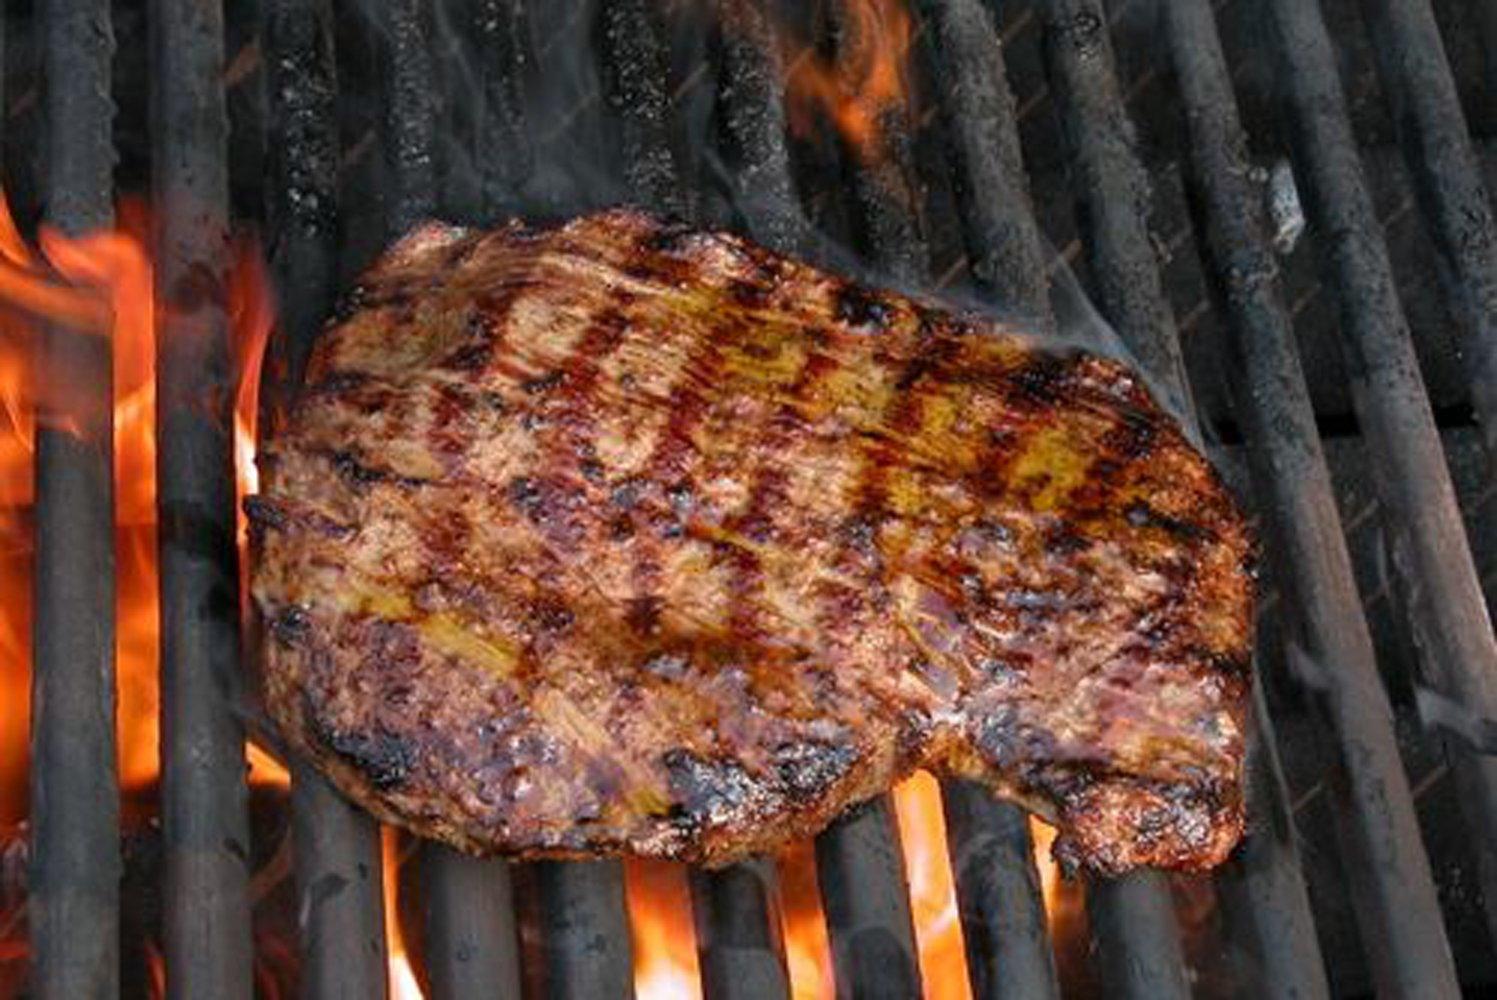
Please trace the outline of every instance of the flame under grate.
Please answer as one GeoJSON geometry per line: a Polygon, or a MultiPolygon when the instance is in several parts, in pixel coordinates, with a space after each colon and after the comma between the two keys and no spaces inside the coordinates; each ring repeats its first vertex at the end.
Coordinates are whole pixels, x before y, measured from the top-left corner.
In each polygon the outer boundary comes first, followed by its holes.
{"type": "Polygon", "coordinates": [[[1497,983],[1497,855],[1497,766],[1470,737],[1497,716],[1497,656],[1487,606],[1497,549],[1497,237],[1485,188],[1492,114],[1478,83],[1497,61],[1497,15],[1462,34],[1448,3],[1338,2],[843,0],[806,5],[742,0],[453,0],[334,6],[329,0],[267,0],[261,16],[189,1],[50,0],[5,11],[3,181],[22,226],[0,217],[0,676],[0,988],[42,996],[187,994],[793,996],[1100,995],[1454,993],[1497,983]],[[390,238],[430,214],[487,224],[511,214],[564,215],[624,200],[747,231],[775,248],[1024,316],[1038,329],[1127,353],[1259,503],[1274,572],[1262,629],[1261,747],[1250,772],[1254,829],[1237,858],[1210,880],[1141,875],[1084,885],[1060,879],[1048,857],[1049,831],[977,790],[920,776],[782,858],[711,874],[658,863],[483,863],[379,829],[306,771],[284,768],[237,689],[243,666],[236,601],[203,620],[183,612],[242,585],[243,518],[261,413],[274,420],[337,290],[390,238]],[[1358,30],[1330,43],[1343,14],[1358,30]]]}

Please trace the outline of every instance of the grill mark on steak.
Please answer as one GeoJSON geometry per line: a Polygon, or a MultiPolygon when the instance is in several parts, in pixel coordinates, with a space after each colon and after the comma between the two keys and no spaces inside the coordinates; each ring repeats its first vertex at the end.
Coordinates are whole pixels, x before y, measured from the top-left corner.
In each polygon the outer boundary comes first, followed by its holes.
{"type": "MultiPolygon", "coordinates": [[[[775,516],[773,511],[785,502],[790,472],[778,457],[792,441],[802,420],[801,409],[820,385],[841,367],[834,359],[808,347],[784,400],[767,430],[764,457],[751,481],[748,498],[742,510],[729,529],[760,545],[771,541],[775,516]]],[[[764,573],[760,556],[752,547],[736,547],[732,555],[733,575],[729,584],[735,599],[730,615],[728,630],[750,636],[762,636],[766,631],[762,618],[766,609],[763,596],[764,573]]]]}
{"type": "Polygon", "coordinates": [[[475,297],[466,322],[467,340],[438,363],[438,366],[468,377],[476,377],[494,362],[503,344],[503,335],[515,302],[533,286],[535,280],[528,270],[523,273],[509,276],[496,287],[490,287],[475,297]]]}
{"type": "Polygon", "coordinates": [[[879,588],[887,588],[885,576],[887,555],[877,541],[882,524],[888,516],[888,480],[892,469],[899,464],[898,448],[923,422],[928,395],[918,387],[920,382],[937,371],[938,359],[917,348],[916,352],[901,368],[888,404],[877,422],[882,437],[860,439],[859,455],[860,474],[854,489],[855,517],[860,529],[845,538],[862,553],[873,557],[874,579],[879,588]]]}
{"type": "MultiPolygon", "coordinates": [[[[690,496],[694,489],[691,477],[685,474],[682,461],[691,451],[691,434],[707,414],[710,404],[708,390],[717,380],[725,364],[727,343],[735,334],[726,330],[722,336],[701,337],[676,373],[668,395],[666,420],[639,478],[640,485],[656,497],[673,489],[678,496],[690,496]]],[[[661,538],[659,531],[649,530],[637,535],[633,543],[635,558],[632,574],[635,590],[635,601],[656,602],[659,587],[661,538]]]]}
{"type": "Polygon", "coordinates": [[[608,308],[595,317],[573,349],[556,370],[562,391],[557,393],[556,406],[560,413],[554,425],[559,443],[550,473],[558,475],[566,471],[561,467],[572,463],[583,478],[596,481],[606,476],[607,470],[597,466],[596,449],[596,407],[603,362],[621,346],[629,334],[627,317],[618,309],[608,308]]]}

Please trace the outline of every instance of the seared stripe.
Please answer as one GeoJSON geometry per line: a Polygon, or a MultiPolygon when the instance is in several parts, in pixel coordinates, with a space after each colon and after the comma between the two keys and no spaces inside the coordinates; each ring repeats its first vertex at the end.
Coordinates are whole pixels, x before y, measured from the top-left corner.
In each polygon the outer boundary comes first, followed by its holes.
{"type": "MultiPolygon", "coordinates": [[[[701,334],[678,374],[668,397],[666,422],[644,467],[642,478],[645,489],[655,494],[649,498],[652,504],[664,504],[667,491],[674,489],[694,492],[689,459],[692,455],[691,434],[707,413],[715,393],[719,392],[718,377],[724,367],[726,342],[731,336],[725,325],[721,332],[701,334]]],[[[647,531],[640,534],[632,544],[636,559],[631,573],[637,599],[651,598],[658,593],[660,582],[662,543],[658,532],[647,531]]]]}
{"type": "MultiPolygon", "coordinates": [[[[820,384],[843,366],[838,359],[808,348],[787,395],[765,432],[764,445],[759,451],[762,460],[750,487],[749,495],[732,528],[735,532],[761,544],[773,542],[775,512],[783,510],[788,498],[789,468],[795,457],[793,447],[801,433],[802,408],[820,384]]],[[[731,634],[747,638],[761,635],[763,602],[761,597],[764,581],[762,561],[752,549],[739,549],[734,554],[732,578],[729,585],[733,601],[730,612],[729,629],[731,634]]]]}
{"type": "Polygon", "coordinates": [[[564,360],[543,383],[533,385],[529,393],[537,398],[534,405],[555,411],[547,425],[550,431],[543,453],[547,455],[544,471],[551,476],[575,473],[589,481],[599,481],[607,472],[597,465],[596,451],[598,392],[603,362],[621,346],[631,332],[627,316],[612,304],[600,310],[564,360]]]}
{"type": "Polygon", "coordinates": [[[895,390],[888,406],[880,415],[878,425],[883,433],[875,439],[862,438],[859,456],[862,471],[855,492],[854,508],[858,517],[872,520],[875,526],[884,517],[889,475],[896,466],[907,464],[906,439],[923,425],[926,403],[937,388],[920,384],[935,376],[943,376],[948,357],[956,347],[955,342],[942,338],[928,340],[924,349],[905,364],[895,382],[895,390]]]}
{"type": "Polygon", "coordinates": [[[518,299],[539,284],[531,268],[525,267],[520,273],[492,285],[474,297],[472,311],[468,316],[466,329],[467,337],[460,345],[437,363],[437,367],[460,373],[472,380],[477,380],[488,373],[503,345],[510,315],[518,299]]]}

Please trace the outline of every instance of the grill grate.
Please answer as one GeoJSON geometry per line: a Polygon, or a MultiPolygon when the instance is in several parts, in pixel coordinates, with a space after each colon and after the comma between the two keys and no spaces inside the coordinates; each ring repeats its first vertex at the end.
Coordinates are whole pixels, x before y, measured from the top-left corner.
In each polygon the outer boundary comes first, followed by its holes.
{"type": "MultiPolygon", "coordinates": [[[[480,224],[537,204],[559,211],[620,197],[707,223],[732,222],[780,251],[824,256],[817,229],[848,231],[874,271],[896,284],[928,288],[958,242],[973,289],[1053,329],[1079,305],[1050,269],[1039,211],[1054,193],[1025,171],[1024,117],[1048,97],[1076,204],[1079,258],[1101,313],[1178,411],[1197,419],[1168,278],[1150,223],[1152,195],[1111,44],[1118,17],[1145,18],[1163,53],[1158,70],[1184,111],[1181,173],[1231,373],[1232,408],[1248,454],[1290,640],[1320,670],[1310,695],[1319,753],[1334,763],[1336,831],[1373,986],[1387,995],[1459,996],[1460,979],[1374,639],[1364,608],[1269,232],[1212,0],[1037,0],[1016,13],[992,0],[914,0],[917,57],[928,63],[951,175],[945,198],[916,150],[927,123],[892,111],[880,120],[887,156],[834,155],[788,138],[778,4],[708,0],[714,150],[680,150],[676,122],[694,98],[672,84],[672,34],[683,5],[637,0],[528,5],[519,0],[394,1],[346,11],[329,0],[264,0],[261,26],[267,178],[263,191],[281,319],[266,413],[287,399],[340,284],[381,243],[434,213],[480,224]],[[531,183],[572,134],[616,136],[615,176],[577,196],[531,183]],[[1048,94],[1016,102],[1003,26],[1039,33],[1048,94]],[[574,96],[560,122],[524,121],[524,90],[563,64],[574,96]],[[374,109],[356,103],[348,62],[369,55],[374,109]],[[369,120],[381,159],[348,142],[349,121],[369,120]],[[378,196],[351,194],[370,177],[378,196]]],[[[236,590],[226,270],[231,191],[222,7],[185,0],[151,0],[152,184],[165,213],[155,236],[159,298],[168,308],[160,359],[164,922],[167,975],[183,995],[248,996],[253,988],[238,621],[224,596],[236,590]],[[211,413],[200,406],[208,382],[223,384],[211,413]]],[[[38,422],[30,914],[34,993],[45,998],[119,994],[119,814],[113,729],[114,557],[109,358],[99,341],[53,327],[41,339],[43,398],[68,400],[78,438],[38,422]]],[[[1280,67],[1283,115],[1313,237],[1339,308],[1339,338],[1407,606],[1425,686],[1497,720],[1497,643],[1367,177],[1320,2],[1264,0],[1265,46],[1280,67]]],[[[624,996],[633,989],[624,871],[618,862],[483,862],[421,845],[424,969],[436,997],[512,995],[624,996]]],[[[1497,228],[1430,0],[1364,4],[1394,126],[1465,342],[1464,369],[1492,475],[1497,452],[1497,228]]],[[[1213,878],[1246,994],[1306,997],[1331,995],[1273,721],[1298,709],[1268,680],[1253,691],[1262,725],[1248,780],[1254,826],[1241,852],[1213,878]]],[[[387,958],[379,828],[313,773],[294,767],[291,803],[306,996],[384,996],[387,958]]],[[[942,790],[973,996],[1057,996],[1061,991],[1025,814],[971,785],[950,781],[942,790]]],[[[36,11],[42,44],[45,220],[72,234],[110,225],[114,166],[111,4],[102,0],[43,0],[36,11]]],[[[816,860],[839,994],[910,998],[922,992],[897,823],[883,798],[848,814],[817,840],[816,860]]],[[[690,876],[704,987],[710,998],[789,996],[773,866],[756,863],[690,876]]],[[[1098,975],[1110,996],[1187,997],[1194,986],[1171,879],[1140,873],[1085,886],[1098,975]]],[[[1448,753],[1484,898],[1497,901],[1497,759],[1449,739],[1448,753]]],[[[834,44],[854,29],[831,3],[825,32],[834,44]]],[[[1485,906],[1488,954],[1497,935],[1496,904],[1485,906]]]]}

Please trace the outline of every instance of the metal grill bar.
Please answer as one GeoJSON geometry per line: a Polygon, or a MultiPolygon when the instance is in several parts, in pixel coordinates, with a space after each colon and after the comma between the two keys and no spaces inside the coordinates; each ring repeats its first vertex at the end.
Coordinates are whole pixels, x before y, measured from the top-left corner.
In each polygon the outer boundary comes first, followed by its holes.
{"type": "Polygon", "coordinates": [[[444,213],[466,223],[493,225],[517,210],[519,190],[534,168],[523,108],[521,83],[529,54],[526,41],[528,28],[525,8],[521,0],[445,0],[436,8],[444,21],[437,31],[439,48],[436,67],[443,78],[440,88],[444,100],[441,129],[443,157],[439,163],[444,213]]]}
{"type": "Polygon", "coordinates": [[[547,998],[586,1000],[601,997],[629,998],[634,996],[631,950],[622,866],[617,861],[542,861],[532,867],[538,897],[544,994],[547,998]]]}
{"type": "MultiPolygon", "coordinates": [[[[1274,0],[1271,19],[1288,80],[1286,92],[1295,167],[1314,227],[1325,235],[1325,266],[1341,300],[1341,342],[1352,381],[1359,422],[1387,471],[1375,478],[1393,540],[1393,563],[1405,582],[1414,630],[1421,647],[1421,665],[1429,681],[1482,717],[1497,717],[1497,648],[1407,325],[1352,134],[1334,53],[1317,5],[1274,0]]],[[[1497,829],[1497,758],[1477,756],[1451,746],[1463,811],[1475,842],[1489,843],[1497,829]]],[[[1434,920],[1412,930],[1425,938],[1430,953],[1449,958],[1434,920]]],[[[1386,981],[1414,984],[1404,966],[1377,969],[1386,981]]],[[[1453,969],[1438,985],[1456,989],[1453,969]]]]}
{"type": "Polygon", "coordinates": [[[158,518],[161,602],[162,820],[164,848],[164,923],[166,970],[173,990],[183,996],[250,997],[253,983],[248,877],[249,840],[242,703],[233,438],[236,375],[227,320],[228,227],[227,117],[223,85],[223,7],[189,0],[157,0],[152,5],[154,200],[160,212],[156,235],[156,296],[164,308],[157,358],[158,518]]]}
{"type": "MultiPolygon", "coordinates": [[[[1374,53],[1414,184],[1442,260],[1440,274],[1449,297],[1465,327],[1465,351],[1472,392],[1488,455],[1497,460],[1497,228],[1429,0],[1380,1],[1369,6],[1374,53]]],[[[1487,879],[1488,898],[1496,898],[1491,878],[1487,879]]],[[[1490,2],[1477,5],[1487,11],[1497,11],[1490,2]]],[[[1497,920],[1497,907],[1490,907],[1492,920],[1497,920]]]]}
{"type": "MultiPolygon", "coordinates": [[[[978,289],[1028,314],[1044,328],[1053,326],[1040,236],[1030,206],[1016,126],[1016,116],[995,24],[976,0],[924,0],[921,13],[937,47],[936,76],[947,131],[955,145],[954,184],[973,276],[978,289]]],[[[969,782],[948,781],[943,784],[943,803],[972,989],[978,997],[1041,997],[1058,995],[1059,985],[1026,812],[969,782]]]]}
{"type": "MultiPolygon", "coordinates": [[[[1149,182],[1133,149],[1133,134],[1117,88],[1106,18],[1095,0],[1047,0],[1040,9],[1048,75],[1071,156],[1075,190],[1079,193],[1079,220],[1102,311],[1154,382],[1153,388],[1198,439],[1172,313],[1162,289],[1154,248],[1147,229],[1149,182]]],[[[1114,879],[1097,879],[1088,883],[1087,904],[1105,978],[1121,995],[1152,998],[1189,996],[1177,923],[1166,877],[1156,872],[1138,872],[1114,879]]]]}
{"type": "Polygon", "coordinates": [[[388,0],[375,7],[379,40],[386,56],[382,78],[385,84],[382,146],[385,158],[386,230],[390,239],[397,239],[418,223],[433,218],[437,196],[434,142],[436,88],[429,45],[429,27],[426,16],[427,4],[419,0],[388,0]]]}
{"type": "MultiPolygon", "coordinates": [[[[1497,225],[1473,150],[1434,16],[1427,0],[1370,5],[1370,19],[1377,62],[1406,159],[1441,262],[1438,274],[1464,328],[1463,344],[1472,397],[1489,463],[1487,485],[1497,485],[1497,225]]],[[[1459,751],[1457,776],[1468,821],[1477,835],[1472,838],[1485,898],[1497,901],[1497,789],[1497,764],[1459,751]]],[[[1497,688],[1489,685],[1478,704],[1483,712],[1496,706],[1497,688]]],[[[1486,906],[1489,937],[1497,942],[1497,905],[1486,906]]],[[[1476,668],[1497,664],[1497,659],[1468,661],[1476,668]]]]}
{"type": "Polygon", "coordinates": [[[1078,220],[1103,316],[1115,328],[1170,409],[1191,423],[1194,416],[1174,318],[1160,280],[1157,254],[1148,229],[1152,185],[1135,152],[1133,131],[1119,92],[1106,19],[1097,0],[1044,0],[1039,4],[1047,72],[1068,149],[1073,188],[1078,198],[1078,220]]]}
{"type": "Polygon", "coordinates": [[[757,240],[786,254],[807,248],[808,226],[797,200],[786,143],[787,127],[779,50],[774,31],[758,5],[729,0],[714,0],[715,19],[724,28],[717,98],[724,112],[720,144],[730,175],[734,202],[757,240]]]}
{"type": "Polygon", "coordinates": [[[1038,998],[1058,996],[1059,987],[1043,899],[1034,862],[1034,850],[1027,814],[1017,806],[997,800],[983,787],[966,782],[945,781],[941,788],[971,986],[977,998],[1038,998]]]}
{"type": "Polygon", "coordinates": [[[379,827],[370,816],[346,800],[311,766],[299,761],[292,768],[292,809],[295,862],[302,930],[301,990],[305,997],[321,1000],[358,996],[379,1000],[387,995],[387,966],[379,827]]]}
{"type": "Polygon", "coordinates": [[[623,171],[630,196],[660,211],[689,215],[690,205],[669,140],[670,103],[666,92],[667,56],[647,0],[609,0],[601,5],[604,95],[621,124],[623,171]]]}
{"type": "MultiPolygon", "coordinates": [[[[32,987],[42,1000],[115,995],[119,987],[119,800],[115,740],[115,576],[112,467],[111,360],[107,339],[48,326],[41,331],[38,359],[39,401],[65,412],[41,414],[36,431],[34,626],[31,737],[31,856],[28,915],[33,955],[32,987]],[[59,425],[58,416],[72,419],[76,432],[59,425]]],[[[44,189],[47,221],[73,235],[112,224],[113,104],[109,95],[113,34],[107,0],[49,0],[43,6],[46,156],[44,189]]]]}
{"type": "Polygon", "coordinates": [[[519,189],[533,169],[532,154],[521,107],[520,85],[529,56],[525,43],[528,26],[523,0],[478,0],[477,21],[474,27],[476,56],[483,75],[483,113],[476,145],[476,157],[482,183],[484,218],[493,221],[517,207],[519,189]]]}
{"type": "Polygon", "coordinates": [[[270,248],[272,269],[278,291],[279,336],[272,337],[266,349],[274,353],[269,368],[283,378],[266,382],[261,408],[268,417],[283,411],[287,395],[298,384],[320,325],[332,308],[337,286],[338,177],[339,159],[336,117],[336,80],[332,0],[266,0],[263,25],[268,98],[268,174],[266,214],[274,241],[270,248]]]}
{"type": "MultiPolygon", "coordinates": [[[[789,254],[806,248],[809,233],[796,199],[786,143],[786,127],[778,49],[771,25],[755,5],[716,0],[713,11],[724,32],[717,93],[723,116],[720,140],[735,204],[749,230],[764,244],[789,254]]],[[[703,986],[708,996],[725,1000],[789,997],[790,987],[777,914],[777,870],[770,862],[748,862],[717,871],[697,871],[691,877],[703,986]]]]}
{"type": "MultiPolygon", "coordinates": [[[[272,416],[281,410],[298,384],[314,339],[335,298],[338,267],[338,153],[332,0],[269,0],[265,8],[264,33],[269,96],[270,172],[266,212],[276,237],[270,262],[280,297],[280,336],[272,339],[273,368],[284,372],[284,380],[269,383],[264,412],[272,416]]],[[[307,998],[383,997],[387,988],[379,834],[373,818],[351,806],[309,765],[292,762],[292,828],[302,933],[301,991],[307,998]]]]}
{"type": "Polygon", "coordinates": [[[601,73],[606,101],[618,117],[622,128],[622,168],[628,193],[640,203],[657,211],[690,214],[691,205],[683,192],[682,176],[670,144],[667,55],[655,18],[641,0],[603,3],[601,11],[601,73]]]}
{"type": "Polygon", "coordinates": [[[1112,879],[1093,879],[1087,883],[1087,905],[1102,978],[1120,996],[1146,998],[1190,995],[1176,918],[1166,876],[1158,872],[1143,871],[1112,879]]]}
{"type": "Polygon", "coordinates": [[[1250,826],[1244,840],[1227,863],[1217,870],[1215,882],[1230,937],[1244,946],[1235,967],[1245,995],[1274,1000],[1324,1000],[1331,995],[1297,848],[1293,814],[1278,757],[1275,730],[1254,664],[1253,709],[1257,733],[1256,742],[1249,747],[1244,779],[1250,826]]]}
{"type": "Polygon", "coordinates": [[[1497,110],[1497,106],[1492,102],[1497,101],[1497,5],[1487,0],[1480,0],[1474,4],[1476,25],[1482,56],[1483,80],[1485,90],[1483,104],[1488,111],[1497,110]]]}
{"type": "Polygon", "coordinates": [[[468,998],[473,997],[516,998],[522,994],[518,938],[509,865],[502,861],[471,858],[434,843],[423,844],[421,856],[422,894],[425,911],[425,964],[434,997],[468,998]]]}
{"type": "Polygon", "coordinates": [[[789,982],[777,920],[773,890],[775,874],[772,862],[761,860],[731,866],[720,871],[693,873],[691,886],[704,994],[714,1000],[768,1000],[789,996],[789,982]]]}
{"type": "MultiPolygon", "coordinates": [[[[503,99],[515,82],[518,54],[503,47],[519,13],[507,4],[449,2],[435,9],[445,18],[434,28],[438,44],[450,46],[441,85],[430,84],[431,99],[407,103],[404,122],[387,118],[385,142],[401,149],[386,148],[387,164],[396,174],[394,187],[405,204],[390,205],[390,225],[401,219],[415,221],[438,200],[431,186],[441,176],[441,203],[466,222],[488,221],[505,204],[512,204],[514,184],[529,164],[513,162],[527,148],[523,142],[508,148],[492,148],[494,130],[519,131],[517,102],[493,108],[491,99],[503,99]],[[431,146],[434,124],[409,118],[435,115],[439,98],[446,98],[445,112],[462,108],[445,123],[452,131],[443,158],[431,146]],[[479,79],[462,79],[453,75],[452,60],[484,75],[479,79]],[[452,144],[465,143],[461,152],[452,144]],[[493,160],[480,159],[488,151],[493,160]]],[[[522,978],[511,868],[507,861],[474,859],[433,841],[422,842],[419,858],[425,931],[424,959],[433,997],[520,996],[522,978]]],[[[392,60],[415,59],[416,65],[395,73],[410,85],[432,70],[424,20],[408,25],[404,46],[391,45],[392,60]]]]}
{"type": "MultiPolygon", "coordinates": [[[[678,164],[669,145],[666,52],[659,35],[660,28],[647,8],[631,3],[605,6],[603,13],[604,87],[610,104],[621,118],[624,126],[624,170],[627,186],[642,202],[662,211],[694,214],[693,200],[686,195],[678,164]]],[[[788,995],[789,984],[772,900],[775,877],[773,866],[749,862],[717,871],[695,871],[690,878],[703,982],[712,996],[769,998],[788,995]]],[[[762,164],[775,153],[774,146],[756,152],[762,164]]],[[[776,214],[775,224],[784,225],[783,213],[776,214]]],[[[788,185],[788,165],[780,163],[788,185]]],[[[783,136],[777,146],[784,152],[783,136]]]]}
{"type": "Polygon", "coordinates": [[[954,182],[972,276],[979,288],[991,297],[1048,325],[1052,324],[1045,252],[1034,216],[1023,164],[1014,99],[1007,83],[1003,50],[993,18],[978,0],[921,0],[924,20],[935,36],[940,107],[954,148],[954,182]]]}
{"type": "Polygon", "coordinates": [[[883,796],[847,812],[818,837],[815,844],[818,880],[831,948],[837,991],[850,996],[904,1000],[920,995],[920,981],[904,864],[889,796],[883,796]]]}

